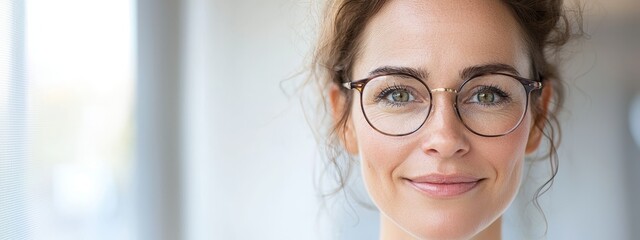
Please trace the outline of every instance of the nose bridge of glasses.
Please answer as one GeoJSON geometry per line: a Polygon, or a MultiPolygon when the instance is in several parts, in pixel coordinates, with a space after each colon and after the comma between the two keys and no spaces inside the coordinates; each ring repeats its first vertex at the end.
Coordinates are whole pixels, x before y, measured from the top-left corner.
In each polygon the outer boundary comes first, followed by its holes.
{"type": "MultiPolygon", "coordinates": [[[[458,93],[458,90],[451,88],[436,88],[431,90],[430,89],[430,93],[441,92],[445,92],[452,93],[455,95],[459,94],[458,93]]],[[[455,102],[450,106],[453,107],[454,111],[457,111],[457,105],[455,102]]],[[[432,112],[437,110],[436,109],[434,105],[431,110],[432,112]]]]}
{"type": "Polygon", "coordinates": [[[431,93],[440,92],[448,92],[456,94],[459,92],[455,89],[449,88],[437,88],[435,89],[434,89],[430,91],[431,93]]]}
{"type": "MultiPolygon", "coordinates": [[[[450,88],[437,88],[430,90],[431,95],[432,94],[436,92],[440,92],[453,93],[455,95],[456,95],[460,92],[458,90],[450,88]]],[[[454,102],[454,106],[455,108],[455,104],[454,102]]]]}

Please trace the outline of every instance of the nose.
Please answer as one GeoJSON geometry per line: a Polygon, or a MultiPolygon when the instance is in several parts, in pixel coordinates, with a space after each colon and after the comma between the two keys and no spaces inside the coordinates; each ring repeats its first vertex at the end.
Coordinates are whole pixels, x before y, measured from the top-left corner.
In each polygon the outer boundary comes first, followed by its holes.
{"type": "Polygon", "coordinates": [[[454,93],[449,91],[442,91],[442,94],[434,94],[434,105],[431,113],[427,121],[423,127],[421,148],[424,153],[438,159],[450,159],[459,157],[464,155],[470,150],[470,145],[465,132],[466,128],[462,124],[457,115],[453,99],[445,92],[454,93]],[[440,95],[438,99],[436,101],[436,95],[440,95]]]}

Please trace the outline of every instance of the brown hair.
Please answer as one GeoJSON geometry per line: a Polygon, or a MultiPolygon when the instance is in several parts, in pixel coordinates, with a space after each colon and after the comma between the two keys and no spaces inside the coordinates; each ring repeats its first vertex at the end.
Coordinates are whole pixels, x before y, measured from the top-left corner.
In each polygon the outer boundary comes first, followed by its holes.
{"type": "MultiPolygon", "coordinates": [[[[540,90],[532,94],[531,101],[535,125],[549,142],[545,157],[549,158],[552,176],[536,191],[533,201],[536,207],[541,211],[537,200],[551,185],[558,170],[558,161],[556,149],[560,141],[560,128],[557,115],[564,102],[565,91],[556,66],[560,61],[558,53],[566,43],[582,34],[581,6],[578,6],[577,11],[570,11],[564,8],[562,0],[503,0],[504,4],[511,10],[523,33],[523,38],[532,62],[534,74],[539,74],[546,87],[552,87],[553,93],[547,111],[543,113],[543,107],[540,103],[540,90]],[[578,28],[571,28],[573,23],[578,28]],[[575,16],[568,15],[575,12],[575,16]]],[[[333,0],[326,7],[319,39],[311,63],[312,80],[320,87],[323,106],[327,111],[327,94],[331,87],[338,86],[349,78],[355,58],[358,54],[360,39],[367,23],[382,7],[388,1],[382,0],[333,0]]],[[[325,142],[326,167],[335,169],[333,177],[337,184],[334,188],[322,192],[323,196],[331,195],[343,190],[355,161],[346,154],[341,143],[349,117],[352,95],[348,90],[341,90],[345,98],[343,110],[327,130],[325,142]]],[[[327,168],[321,176],[327,176],[327,168]]]]}

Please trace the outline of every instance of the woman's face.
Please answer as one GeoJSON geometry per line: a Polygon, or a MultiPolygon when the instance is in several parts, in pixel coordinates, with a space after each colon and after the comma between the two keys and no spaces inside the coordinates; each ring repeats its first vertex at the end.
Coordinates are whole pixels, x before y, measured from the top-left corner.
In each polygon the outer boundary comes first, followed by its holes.
{"type": "MultiPolygon", "coordinates": [[[[382,234],[389,236],[396,234],[428,239],[471,238],[488,229],[499,229],[499,218],[513,200],[519,188],[524,157],[532,124],[530,110],[519,127],[509,134],[501,137],[481,137],[467,130],[457,116],[453,106],[455,95],[450,92],[436,92],[432,94],[433,107],[426,123],[415,133],[401,137],[383,135],[370,126],[362,113],[358,91],[354,91],[354,97],[346,141],[353,145],[351,150],[360,156],[363,176],[368,192],[382,214],[382,234]]],[[[459,75],[467,68],[489,64],[502,64],[512,66],[522,77],[531,78],[529,62],[517,23],[507,8],[499,1],[389,1],[369,22],[360,40],[360,52],[354,64],[353,79],[365,78],[375,69],[385,66],[412,68],[426,76],[424,80],[430,89],[441,88],[458,89],[463,80],[459,75]]]]}

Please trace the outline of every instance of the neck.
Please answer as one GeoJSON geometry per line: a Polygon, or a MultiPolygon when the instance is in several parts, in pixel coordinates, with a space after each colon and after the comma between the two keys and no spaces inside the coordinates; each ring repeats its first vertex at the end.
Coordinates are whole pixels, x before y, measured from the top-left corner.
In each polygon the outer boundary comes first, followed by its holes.
{"type": "Polygon", "coordinates": [[[492,224],[472,238],[472,239],[477,240],[488,240],[490,239],[501,240],[501,229],[502,231],[501,225],[502,221],[502,217],[497,218],[492,224]]]}
{"type": "MultiPolygon", "coordinates": [[[[381,213],[380,222],[380,240],[412,240],[417,239],[397,226],[395,223],[382,214],[381,213]]],[[[501,240],[501,227],[502,219],[501,217],[496,220],[490,225],[478,234],[471,238],[473,240],[501,240]]]]}

